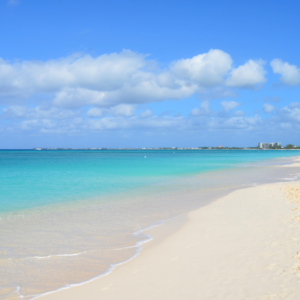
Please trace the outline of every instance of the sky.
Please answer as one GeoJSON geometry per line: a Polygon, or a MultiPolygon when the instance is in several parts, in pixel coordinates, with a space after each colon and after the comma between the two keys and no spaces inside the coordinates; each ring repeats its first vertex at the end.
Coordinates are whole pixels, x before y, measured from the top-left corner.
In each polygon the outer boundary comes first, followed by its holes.
{"type": "Polygon", "coordinates": [[[154,0],[148,1],[124,0],[98,1],[90,0],[0,0],[0,149],[21,149],[38,147],[145,147],[257,146],[258,142],[280,142],[284,145],[291,143],[300,146],[300,58],[299,54],[300,2],[296,0],[277,1],[273,0],[222,0],[198,1],[154,0]]]}

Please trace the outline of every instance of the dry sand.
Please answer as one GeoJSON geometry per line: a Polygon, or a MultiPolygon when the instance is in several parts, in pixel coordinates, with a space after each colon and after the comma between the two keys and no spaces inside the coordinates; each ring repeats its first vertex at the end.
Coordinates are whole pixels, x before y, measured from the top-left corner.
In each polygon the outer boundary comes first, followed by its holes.
{"type": "Polygon", "coordinates": [[[162,239],[161,233],[172,227],[173,219],[164,225],[148,231],[154,236],[154,240],[144,245],[140,255],[129,262],[115,268],[110,274],[85,284],[39,297],[38,300],[130,300],[199,299],[203,300],[290,299],[296,300],[300,299],[300,182],[270,184],[236,191],[207,206],[201,208],[188,214],[188,221],[174,232],[162,239]]]}

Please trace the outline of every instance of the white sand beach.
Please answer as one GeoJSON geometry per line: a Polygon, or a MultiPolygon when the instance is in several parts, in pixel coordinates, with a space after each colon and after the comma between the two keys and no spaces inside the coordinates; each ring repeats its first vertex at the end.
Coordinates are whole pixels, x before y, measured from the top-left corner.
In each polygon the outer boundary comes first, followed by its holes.
{"type": "Polygon", "coordinates": [[[168,236],[165,231],[171,230],[176,220],[170,220],[165,225],[157,227],[148,231],[154,238],[151,242],[143,245],[141,253],[137,257],[126,263],[118,266],[109,274],[90,282],[63,290],[38,297],[38,300],[81,300],[85,299],[94,300],[128,300],[197,299],[206,300],[287,299],[296,300],[300,298],[300,182],[268,184],[236,191],[208,205],[188,214],[187,221],[168,236]]]}

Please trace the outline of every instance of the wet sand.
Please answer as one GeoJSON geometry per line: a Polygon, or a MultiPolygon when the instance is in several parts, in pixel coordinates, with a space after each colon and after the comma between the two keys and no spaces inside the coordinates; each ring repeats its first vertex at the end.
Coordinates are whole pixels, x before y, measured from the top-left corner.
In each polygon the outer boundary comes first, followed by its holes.
{"type": "Polygon", "coordinates": [[[99,299],[103,300],[172,299],[230,300],[261,299],[300,299],[300,181],[286,183],[274,183],[235,191],[211,204],[191,212],[185,216],[180,216],[167,221],[165,225],[146,231],[155,238],[143,246],[140,255],[128,262],[118,266],[109,274],[87,283],[38,297],[37,300],[68,300],[99,299]]]}

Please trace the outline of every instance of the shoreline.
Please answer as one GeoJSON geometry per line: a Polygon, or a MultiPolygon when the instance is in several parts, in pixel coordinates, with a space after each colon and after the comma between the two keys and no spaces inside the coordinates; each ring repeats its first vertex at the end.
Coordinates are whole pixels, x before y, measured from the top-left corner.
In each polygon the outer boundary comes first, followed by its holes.
{"type": "MultiPolygon", "coordinates": [[[[179,231],[181,227],[184,227],[188,218],[189,214],[199,208],[199,204],[198,200],[202,199],[203,195],[196,190],[190,190],[189,184],[191,183],[191,179],[198,181],[200,178],[198,174],[192,177],[187,177],[188,181],[183,183],[185,193],[181,193],[177,195],[172,192],[177,198],[183,197],[192,198],[196,196],[197,200],[197,207],[182,212],[178,215],[172,216],[167,217],[166,221],[163,226],[159,226],[155,228],[150,229],[146,228],[141,225],[144,228],[141,230],[139,229],[132,234],[134,235],[138,235],[142,232],[144,234],[144,238],[147,234],[147,238],[137,242],[138,243],[130,247],[120,248],[120,250],[127,248],[132,248],[134,254],[127,259],[121,260],[117,263],[113,263],[103,272],[95,276],[83,281],[76,283],[72,284],[68,284],[67,282],[73,282],[66,277],[65,283],[67,284],[56,289],[48,290],[48,292],[42,293],[24,293],[24,297],[22,294],[22,288],[20,293],[20,289],[14,291],[12,296],[18,294],[19,298],[30,299],[38,299],[55,294],[60,293],[66,290],[70,291],[74,288],[80,287],[85,285],[99,280],[104,277],[109,276],[118,268],[128,262],[129,264],[140,256],[142,252],[148,251],[148,249],[152,248],[161,243],[169,237],[179,231]],[[151,241],[151,244],[146,242],[151,241]]],[[[247,186],[249,187],[254,185],[242,184],[243,179],[237,177],[237,181],[233,181],[236,186],[232,186],[231,191],[227,187],[224,191],[223,188],[210,190],[209,194],[204,194],[205,197],[211,198],[211,194],[215,194],[210,200],[200,205],[200,210],[205,208],[206,206],[210,206],[212,203],[217,202],[233,191],[237,191],[246,189],[241,186],[247,186]],[[238,181],[240,184],[236,185],[238,181]]],[[[299,156],[294,156],[285,158],[290,162],[288,162],[284,159],[280,157],[274,160],[278,159],[278,165],[273,164],[274,171],[277,170],[276,180],[295,180],[300,173],[293,174],[297,177],[289,178],[282,177],[280,176],[277,178],[278,175],[290,173],[290,167],[298,167],[299,156]],[[282,167],[287,167],[289,168],[282,172],[282,167]],[[294,163],[290,164],[291,159],[294,163]]],[[[208,172],[209,176],[216,176],[217,174],[221,174],[225,172],[229,172],[233,174],[225,174],[230,177],[239,169],[234,168],[232,169],[218,171],[222,173],[208,172]]],[[[268,183],[268,176],[264,177],[260,174],[259,177],[261,178],[265,178],[265,183],[268,183]]],[[[53,255],[56,256],[76,256],[73,254],[67,255],[53,255]]],[[[78,265],[77,269],[79,273],[81,271],[78,268],[81,265],[78,265]]],[[[264,184],[262,181],[259,185],[264,184]]],[[[266,166],[268,169],[269,167],[267,164],[266,166]]],[[[172,201],[176,200],[172,198],[172,201]]],[[[84,251],[87,252],[92,252],[90,251],[84,251]]],[[[273,180],[276,178],[274,176],[273,180]]],[[[194,184],[192,182],[192,187],[194,184]]],[[[137,223],[135,224],[139,227],[137,223]]],[[[256,166],[253,167],[256,169],[256,166]]],[[[259,168],[262,166],[258,166],[259,168]]],[[[294,169],[294,171],[298,169],[294,169]]]]}
{"type": "MultiPolygon", "coordinates": [[[[160,224],[156,224],[135,232],[132,234],[138,234],[142,232],[146,232],[150,231],[152,235],[154,231],[154,236],[147,233],[148,239],[137,242],[137,244],[128,248],[137,248],[136,253],[131,257],[126,260],[112,265],[108,270],[103,273],[83,282],[71,284],[69,284],[56,290],[51,291],[40,294],[34,295],[30,295],[26,296],[20,295],[22,298],[29,299],[39,299],[49,295],[55,294],[65,290],[68,290],[74,287],[78,287],[98,280],[112,273],[116,268],[129,262],[135,259],[141,253],[142,249],[147,249],[152,247],[166,238],[168,235],[173,233],[184,225],[186,221],[188,213],[182,213],[182,214],[156,223],[162,223],[160,224]],[[156,234],[155,232],[157,227],[160,233],[156,234]],[[160,227],[164,225],[163,229],[160,227]],[[155,243],[153,241],[155,237],[155,243]]],[[[118,249],[112,249],[115,250],[120,250],[118,249]]],[[[19,291],[15,291],[14,293],[19,291]]]]}
{"type": "MultiPolygon", "coordinates": [[[[65,209],[69,204],[73,206],[75,204],[81,203],[84,201],[92,202],[96,201],[109,198],[114,200],[116,198],[122,196],[124,192],[130,196],[134,195],[145,188],[145,186],[139,186],[132,189],[123,191],[119,191],[98,196],[89,196],[85,198],[74,199],[43,204],[10,210],[6,210],[0,211],[0,218],[9,216],[13,217],[19,214],[37,212],[37,215],[50,209],[62,208],[65,209]]],[[[228,171],[241,169],[241,166],[245,164],[253,167],[257,164],[272,161],[272,165],[276,167],[300,167],[300,154],[293,156],[289,156],[265,158],[254,161],[244,162],[239,162],[239,163],[221,168],[205,170],[200,172],[185,173],[181,174],[177,174],[174,176],[166,176],[168,179],[164,182],[169,182],[178,180],[182,178],[194,178],[200,175],[213,173],[216,172],[224,172],[228,171]],[[283,160],[281,165],[276,165],[276,160],[283,160]],[[289,160],[292,162],[288,163],[285,160],[289,160]]],[[[158,181],[146,185],[146,187],[151,186],[159,185],[158,181]]],[[[266,164],[267,165],[261,165],[259,166],[270,166],[266,164]]],[[[266,149],[269,150],[275,150],[273,149],[266,149]]],[[[288,149],[291,150],[296,150],[294,149],[288,149]]]]}
{"type": "MultiPolygon", "coordinates": [[[[188,219],[185,223],[183,214],[166,221],[165,225],[147,230],[146,234],[150,234],[153,238],[150,243],[144,244],[139,254],[127,261],[119,264],[115,267],[113,271],[96,278],[89,282],[47,293],[33,298],[41,300],[67,300],[72,299],[79,300],[88,298],[89,299],[139,299],[143,296],[143,299],[165,299],[170,294],[164,294],[166,292],[170,293],[173,285],[178,294],[182,290],[177,286],[182,284],[187,277],[193,282],[193,277],[198,276],[197,272],[191,275],[188,269],[192,267],[198,259],[196,255],[192,255],[189,260],[182,265],[179,273],[183,273],[184,277],[178,279],[177,272],[170,273],[174,267],[168,260],[174,248],[169,245],[177,239],[177,246],[183,243],[184,236],[188,235],[193,229],[198,227],[193,224],[200,214],[203,218],[206,211],[214,215],[218,210],[220,214],[220,205],[227,210],[230,203],[229,199],[235,198],[235,205],[230,207],[235,210],[239,201],[233,196],[238,194],[240,198],[244,197],[249,199],[249,191],[260,191],[274,189],[278,192],[278,189],[283,186],[290,186],[299,184],[299,181],[281,182],[261,185],[249,188],[237,190],[209,204],[187,214],[188,219]],[[155,269],[155,264],[160,268],[160,272],[168,274],[165,278],[157,278],[158,275],[155,269]],[[153,293],[152,285],[159,285],[158,282],[169,287],[157,287],[159,291],[158,295],[153,293]],[[137,276],[133,275],[141,273],[144,268],[146,270],[151,269],[146,275],[137,276]],[[170,281],[177,280],[170,287],[170,281]],[[149,294],[145,296],[145,291],[149,294]],[[125,285],[124,281],[128,282],[125,285]]],[[[269,288],[272,290],[269,296],[266,294],[260,296],[263,298],[247,298],[247,295],[240,295],[239,298],[234,298],[232,289],[227,289],[226,293],[231,293],[228,298],[223,295],[209,295],[216,287],[214,282],[210,287],[202,288],[207,294],[203,299],[280,299],[281,296],[271,296],[283,294],[281,290],[279,294],[273,291],[274,287],[269,288]]],[[[211,265],[205,267],[208,273],[212,269],[219,269],[216,273],[220,272],[220,265],[216,266],[214,261],[218,254],[214,257],[211,253],[207,253],[207,258],[211,265]]],[[[198,299],[200,289],[196,291],[189,283],[185,288],[189,290],[188,299],[198,299]],[[189,291],[193,290],[193,294],[189,291]]],[[[285,213],[288,214],[287,210],[291,203],[286,203],[283,192],[280,192],[277,201],[282,202],[279,204],[281,211],[285,205],[285,213]]],[[[300,287],[299,280],[293,273],[290,277],[294,279],[293,283],[297,292],[300,292],[300,287]]],[[[198,238],[202,239],[203,245],[207,243],[206,237],[200,236],[195,233],[189,243],[193,243],[198,238]]],[[[247,219],[255,217],[248,213],[242,223],[247,227],[247,219]]],[[[259,213],[267,215],[269,219],[272,218],[269,211],[262,211],[259,213]]],[[[183,293],[180,297],[175,293],[171,299],[183,299],[183,293]]],[[[251,283],[252,288],[260,282],[256,280],[251,283]]],[[[209,219],[202,226],[211,226],[209,219]]],[[[254,202],[258,203],[264,199],[258,197],[254,202]]],[[[180,260],[180,256],[174,255],[174,261],[180,260]]],[[[235,250],[229,242],[230,253],[235,250]]],[[[275,210],[279,219],[282,212],[275,210]]],[[[259,220],[262,228],[264,224],[264,220],[259,220]]],[[[215,243],[209,250],[214,252],[215,243]]],[[[291,298],[283,298],[286,299],[297,299],[292,294],[291,298]]],[[[287,233],[291,224],[289,223],[285,233],[287,233]]],[[[226,259],[226,255],[220,261],[222,266],[223,259],[226,259]]],[[[244,288],[250,285],[244,283],[244,288]]],[[[225,228],[219,227],[220,232],[225,228]]],[[[252,258],[248,254],[248,260],[252,258]]],[[[241,224],[236,223],[239,228],[241,224]]],[[[235,247],[238,246],[232,241],[235,247]]],[[[214,226],[219,226],[217,222],[214,226]]],[[[201,281],[205,281],[205,276],[201,281]]],[[[278,255],[283,254],[279,251],[278,255]]],[[[198,250],[201,252],[201,246],[198,250]]],[[[258,231],[259,235],[263,234],[258,231]]],[[[247,245],[251,247],[251,243],[247,245]]],[[[300,244],[298,248],[300,252],[300,244]]],[[[298,254],[295,251],[294,255],[298,254]]],[[[219,282],[222,279],[218,278],[219,282]]]]}

